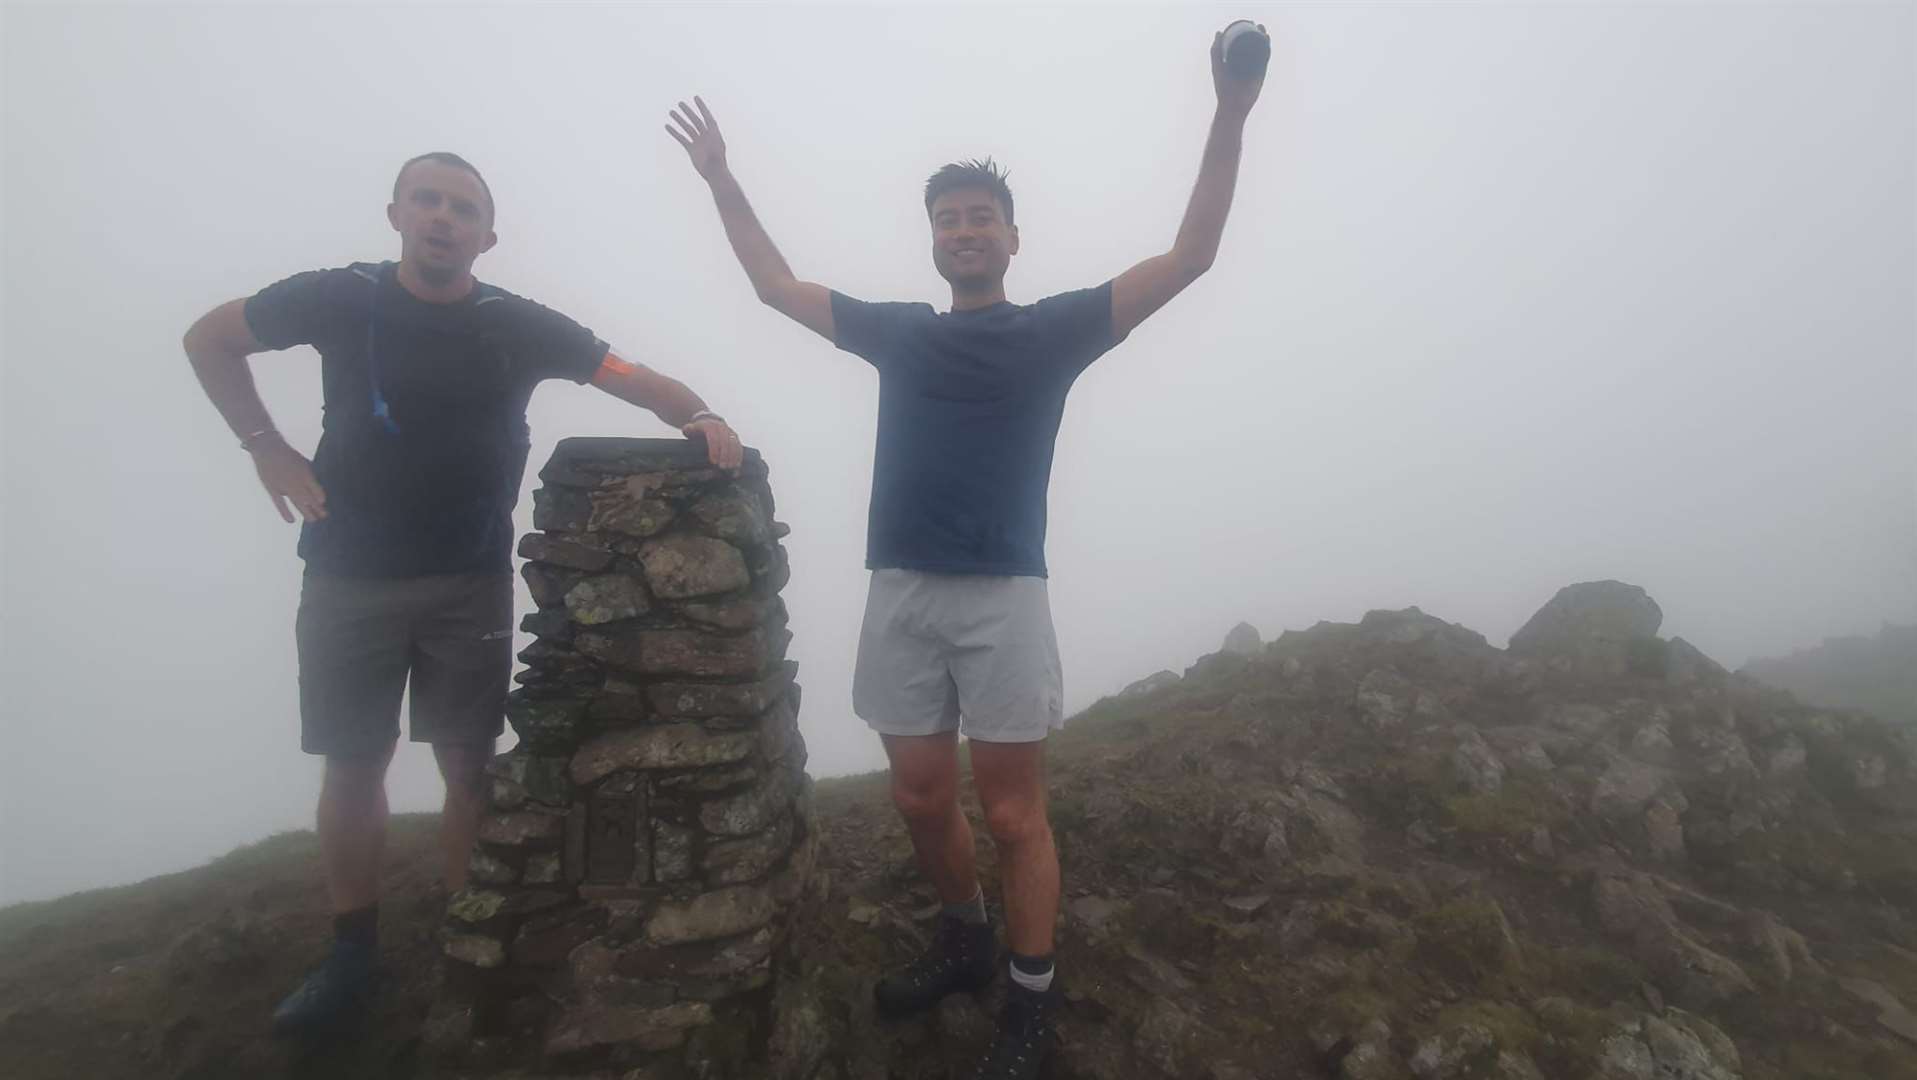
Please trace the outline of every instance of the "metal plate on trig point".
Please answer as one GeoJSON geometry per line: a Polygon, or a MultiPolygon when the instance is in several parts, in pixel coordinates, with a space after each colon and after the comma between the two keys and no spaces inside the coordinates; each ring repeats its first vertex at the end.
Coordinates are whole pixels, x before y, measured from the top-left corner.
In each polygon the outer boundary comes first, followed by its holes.
{"type": "Polygon", "coordinates": [[[599,884],[623,884],[632,879],[637,864],[636,833],[639,817],[640,792],[617,793],[602,790],[594,794],[588,804],[585,843],[585,881],[599,884]]]}

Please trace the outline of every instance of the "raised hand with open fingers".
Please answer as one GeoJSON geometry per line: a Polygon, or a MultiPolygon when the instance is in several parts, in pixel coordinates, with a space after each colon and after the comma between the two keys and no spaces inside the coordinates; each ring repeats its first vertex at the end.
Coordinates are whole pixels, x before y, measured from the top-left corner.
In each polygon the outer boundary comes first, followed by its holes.
{"type": "Polygon", "coordinates": [[[726,166],[726,146],[713,115],[701,98],[694,96],[695,108],[682,101],[669,114],[670,121],[665,129],[687,152],[692,164],[702,177],[709,179],[717,173],[723,172],[726,166]]]}

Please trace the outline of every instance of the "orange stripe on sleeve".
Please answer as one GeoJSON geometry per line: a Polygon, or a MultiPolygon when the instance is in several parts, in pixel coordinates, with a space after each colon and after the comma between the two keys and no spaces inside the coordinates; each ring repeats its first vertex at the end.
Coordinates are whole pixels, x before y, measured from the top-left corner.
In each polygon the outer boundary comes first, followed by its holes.
{"type": "Polygon", "coordinates": [[[609,350],[594,378],[595,383],[602,379],[630,377],[638,372],[638,367],[609,350]]]}

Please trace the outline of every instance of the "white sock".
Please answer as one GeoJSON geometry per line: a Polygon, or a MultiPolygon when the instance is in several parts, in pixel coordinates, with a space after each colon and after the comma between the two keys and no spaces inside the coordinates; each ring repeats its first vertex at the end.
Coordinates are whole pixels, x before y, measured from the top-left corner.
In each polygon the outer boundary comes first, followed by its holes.
{"type": "Polygon", "coordinates": [[[1053,982],[1055,974],[1055,965],[1049,960],[1041,961],[1044,965],[1042,972],[1034,973],[1022,969],[1020,963],[1021,958],[1015,958],[1009,965],[1010,978],[1019,986],[1031,992],[1042,993],[1048,991],[1053,982]]]}

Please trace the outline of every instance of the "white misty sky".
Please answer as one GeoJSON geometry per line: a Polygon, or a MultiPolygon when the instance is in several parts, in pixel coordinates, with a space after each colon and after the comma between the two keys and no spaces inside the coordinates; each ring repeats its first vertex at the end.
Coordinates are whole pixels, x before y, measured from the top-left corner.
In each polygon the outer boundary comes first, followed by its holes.
{"type": "MultiPolygon", "coordinates": [[[[627,352],[689,381],[769,457],[796,571],[789,593],[815,775],[877,768],[882,754],[849,707],[877,380],[868,368],[755,303],[699,182],[660,125],[674,100],[702,92],[727,131],[735,171],[798,272],[864,298],[946,300],[930,262],[919,185],[943,161],[991,153],[1011,168],[1024,244],[1008,283],[1015,300],[1098,283],[1171,242],[1211,110],[1205,54],[1211,31],[1249,10],[1276,34],[1273,75],[1250,124],[1237,203],[1216,269],[1079,382],[1060,436],[1051,506],[1052,592],[1073,709],[1162,667],[1182,668],[1244,618],[1267,633],[1414,604],[1502,641],[1562,584],[1610,576],[1643,585],[1664,605],[1667,626],[1727,663],[1917,616],[1917,220],[1917,17],[1910,6],[1556,5],[1121,8],[426,6],[52,8],[4,8],[4,749],[0,751],[0,902],[134,880],[309,821],[319,765],[298,752],[292,623],[300,575],[293,542],[188,372],[178,337],[203,310],[299,270],[395,255],[382,210],[399,161],[430,148],[467,154],[498,193],[500,242],[478,273],[577,317],[627,352]]],[[[566,434],[663,435],[656,421],[588,389],[549,383],[534,399],[535,463],[566,434]]],[[[302,349],[255,360],[263,396],[298,446],[318,437],[318,360],[302,349]]],[[[430,756],[407,745],[392,775],[398,809],[437,804],[430,756]]]]}

